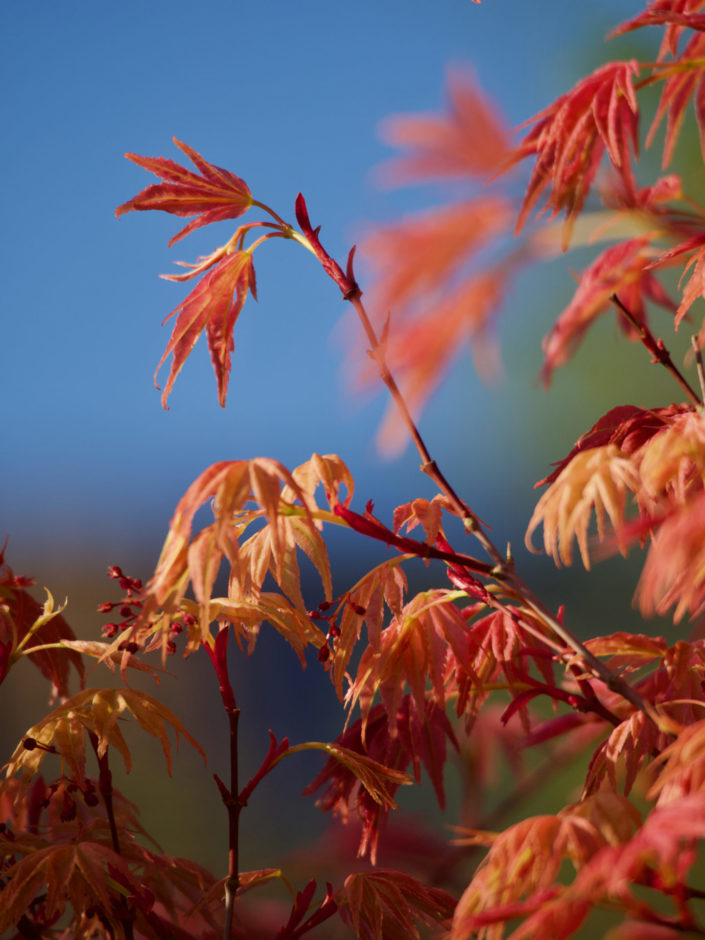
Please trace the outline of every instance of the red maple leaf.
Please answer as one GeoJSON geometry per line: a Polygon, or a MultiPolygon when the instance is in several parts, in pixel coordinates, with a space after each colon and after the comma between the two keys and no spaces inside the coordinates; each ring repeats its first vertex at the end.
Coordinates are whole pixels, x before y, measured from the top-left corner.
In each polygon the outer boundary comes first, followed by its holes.
{"type": "MultiPolygon", "coordinates": [[[[611,298],[615,293],[640,324],[646,322],[645,298],[675,312],[676,305],[669,297],[661,284],[649,269],[652,263],[648,237],[639,237],[611,246],[599,255],[582,274],[578,288],[573,298],[544,339],[543,346],[545,357],[541,373],[544,384],[548,386],[555,368],[565,363],[573,354],[587,331],[601,314],[611,307],[611,298]]],[[[631,339],[639,339],[636,329],[618,314],[618,324],[631,339]]]]}
{"type": "Polygon", "coordinates": [[[151,158],[129,153],[124,155],[133,162],[160,177],[164,182],[149,186],[132,199],[115,209],[116,217],[133,210],[142,211],[157,209],[180,216],[197,216],[169,241],[170,246],[196,229],[211,222],[240,217],[254,202],[246,182],[233,173],[209,163],[194,150],[174,137],[174,142],[189,158],[199,171],[200,175],[171,160],[161,157],[151,158]]]}
{"type": "Polygon", "coordinates": [[[564,246],[569,242],[573,220],[580,213],[604,152],[625,181],[629,190],[635,189],[631,166],[630,144],[636,154],[638,147],[638,106],[632,79],[639,71],[638,62],[632,61],[606,64],[579,82],[574,88],[528,122],[534,125],[518,148],[510,154],[506,166],[512,166],[527,157],[536,156],[536,161],[517,222],[517,231],[523,226],[529,213],[545,189],[549,190],[546,208],[552,210],[552,217],[562,210],[566,210],[566,225],[564,231],[564,246]]]}
{"type": "Polygon", "coordinates": [[[648,9],[622,24],[610,33],[610,37],[618,36],[642,27],[652,25],[667,25],[662,42],[658,57],[661,61],[668,52],[675,57],[679,38],[684,28],[689,27],[696,29],[701,27],[705,17],[693,15],[705,6],[705,0],[653,0],[648,9]]]}
{"type": "MultiPolygon", "coordinates": [[[[215,267],[201,279],[184,301],[165,319],[164,323],[176,314],[176,321],[169,342],[156,370],[155,377],[168,355],[173,354],[170,373],[162,395],[162,404],[166,408],[166,402],[178,374],[200,335],[205,328],[211,358],[216,376],[220,406],[225,407],[231,364],[231,354],[234,348],[233,329],[249,291],[256,297],[255,272],[250,251],[236,250],[228,254],[219,248],[214,254],[223,255],[215,267]]],[[[188,275],[174,277],[192,277],[206,268],[208,259],[188,275]]]]}

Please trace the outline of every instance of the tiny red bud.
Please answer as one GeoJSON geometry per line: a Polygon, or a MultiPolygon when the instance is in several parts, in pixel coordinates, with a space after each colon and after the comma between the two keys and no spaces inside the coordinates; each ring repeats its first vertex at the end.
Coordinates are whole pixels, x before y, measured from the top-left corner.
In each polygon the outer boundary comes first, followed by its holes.
{"type": "Polygon", "coordinates": [[[131,606],[127,605],[122,605],[120,608],[120,615],[123,617],[130,617],[132,614],[132,610],[131,606]]]}
{"type": "Polygon", "coordinates": [[[122,569],[118,566],[112,566],[112,565],[108,567],[108,576],[113,579],[117,579],[123,577],[122,569]]]}
{"type": "Polygon", "coordinates": [[[104,602],[99,604],[97,608],[97,612],[103,613],[108,612],[112,610],[114,606],[114,604],[110,602],[104,602]]]}

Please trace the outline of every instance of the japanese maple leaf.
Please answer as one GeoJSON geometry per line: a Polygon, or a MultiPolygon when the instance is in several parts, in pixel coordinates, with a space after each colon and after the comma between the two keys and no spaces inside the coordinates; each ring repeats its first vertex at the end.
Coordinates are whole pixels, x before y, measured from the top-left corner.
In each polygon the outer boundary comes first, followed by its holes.
{"type": "MultiPolygon", "coordinates": [[[[705,296],[705,235],[698,234],[662,255],[654,264],[660,266],[668,264],[675,258],[683,254],[692,253],[690,258],[683,271],[679,285],[692,267],[689,278],[682,291],[682,299],[677,311],[675,321],[676,329],[685,317],[693,303],[699,298],[705,296]]],[[[699,331],[698,342],[702,346],[705,341],[705,326],[699,331]]]]}
{"type": "MultiPolygon", "coordinates": [[[[667,126],[662,165],[667,166],[671,159],[680,130],[682,126],[686,108],[692,97],[700,135],[701,150],[705,155],[705,69],[702,58],[705,54],[705,33],[701,32],[692,37],[679,58],[655,69],[652,80],[664,80],[665,82],[658,108],[647,137],[646,146],[650,146],[660,121],[667,114],[667,126]]],[[[703,27],[705,30],[705,17],[703,17],[703,27]]]]}
{"type": "Polygon", "coordinates": [[[174,144],[184,152],[199,171],[200,175],[171,160],[161,157],[149,158],[130,153],[125,156],[138,165],[160,177],[164,182],[148,186],[134,198],[116,208],[116,217],[133,210],[142,211],[157,209],[180,216],[197,216],[169,241],[170,246],[196,229],[212,222],[239,217],[254,203],[247,183],[233,173],[209,163],[194,150],[174,137],[174,144]]]}
{"type": "MultiPolygon", "coordinates": [[[[477,370],[485,378],[497,373],[501,367],[492,328],[494,318],[503,300],[506,272],[499,267],[469,277],[426,312],[407,318],[391,331],[388,340],[388,361],[396,376],[412,411],[419,411],[440,383],[444,375],[463,350],[470,343],[477,370]]],[[[387,408],[384,420],[378,432],[378,444],[384,453],[392,455],[406,442],[406,431],[399,421],[397,409],[392,401],[387,408]]]]}
{"type": "Polygon", "coordinates": [[[701,493],[686,504],[674,508],[652,536],[652,541],[637,589],[636,596],[640,610],[644,615],[663,614],[671,608],[675,608],[673,618],[677,623],[687,611],[694,617],[705,609],[705,493],[701,493]]]}
{"type": "MultiPolygon", "coordinates": [[[[378,275],[371,291],[373,308],[384,314],[392,312],[386,338],[386,349],[389,365],[399,380],[412,411],[420,409],[466,342],[472,340],[476,360],[486,374],[496,371],[498,357],[491,343],[490,322],[501,301],[508,274],[508,264],[475,273],[465,269],[495,239],[505,233],[510,222],[510,207],[505,199],[495,196],[481,196],[450,207],[442,207],[414,215],[397,224],[378,228],[361,247],[378,275]]],[[[390,408],[379,437],[382,447],[389,453],[396,451],[401,441],[396,411],[390,408]]],[[[361,384],[366,384],[375,375],[368,359],[362,369],[361,384]]]]}
{"type": "Polygon", "coordinates": [[[4,681],[19,643],[35,665],[52,684],[52,700],[57,697],[66,698],[70,694],[69,683],[71,666],[75,669],[82,682],[84,675],[84,665],[80,653],[68,647],[64,649],[58,648],[62,641],[75,641],[75,634],[59,611],[54,610],[51,594],[44,606],[32,597],[26,589],[35,583],[31,578],[15,575],[4,559],[5,545],[0,552],[0,683],[4,681]],[[57,644],[57,648],[43,648],[52,644],[57,644]],[[40,648],[36,653],[31,651],[35,646],[40,648]]]}
{"type": "MultiPolygon", "coordinates": [[[[610,247],[600,254],[582,274],[577,291],[567,308],[563,311],[543,342],[544,362],[541,373],[544,384],[548,386],[555,368],[565,363],[573,354],[587,331],[601,314],[611,307],[611,298],[615,293],[640,324],[646,321],[645,298],[655,302],[675,313],[676,305],[668,296],[661,284],[649,269],[652,263],[649,248],[650,237],[639,237],[610,247]]],[[[636,330],[619,314],[618,323],[629,337],[637,339],[636,330]]]]}
{"type": "MultiPolygon", "coordinates": [[[[509,200],[497,194],[471,192],[469,198],[415,213],[392,225],[378,226],[365,237],[361,248],[374,273],[374,282],[366,291],[370,311],[376,311],[379,319],[389,316],[389,327],[383,330],[383,343],[389,366],[403,386],[404,395],[413,409],[420,409],[465,340],[471,338],[487,374],[498,359],[493,348],[488,351],[486,326],[499,301],[511,267],[505,260],[488,271],[477,255],[497,248],[500,239],[509,233],[513,211],[509,200]]],[[[390,117],[383,126],[383,136],[403,153],[383,168],[382,179],[393,185],[458,177],[476,186],[498,170],[508,153],[508,134],[504,120],[470,77],[454,71],[448,78],[449,107],[440,115],[419,114],[390,117]]],[[[390,452],[397,450],[400,440],[391,411],[380,435],[382,446],[390,452]]],[[[358,370],[364,385],[377,377],[367,358],[358,370]]]]}
{"type": "Polygon", "coordinates": [[[640,448],[655,434],[669,426],[674,417],[691,410],[685,406],[674,404],[664,408],[643,409],[633,405],[617,406],[602,416],[592,428],[580,437],[567,457],[555,464],[555,468],[550,475],[535,484],[535,488],[553,483],[569,463],[581,452],[592,448],[603,447],[611,443],[617,445],[621,453],[628,456],[640,448]]]}
{"type": "Polygon", "coordinates": [[[669,53],[675,57],[679,39],[685,27],[695,28],[702,28],[697,26],[698,21],[702,22],[705,18],[692,15],[705,6],[705,0],[654,0],[649,4],[648,9],[622,24],[612,31],[610,37],[618,36],[642,27],[652,25],[667,25],[662,42],[658,57],[660,61],[669,53]]]}
{"type": "Polygon", "coordinates": [[[638,148],[638,119],[639,111],[632,79],[639,71],[638,62],[632,61],[607,63],[582,80],[577,85],[530,121],[534,125],[519,146],[508,158],[506,166],[511,166],[527,157],[536,157],[535,164],[519,215],[517,231],[521,229],[542,193],[548,189],[547,207],[553,216],[565,209],[564,248],[568,245],[574,220],[581,210],[605,150],[614,167],[624,179],[630,191],[635,189],[631,166],[630,142],[635,154],[638,148]]]}
{"type": "MultiPolygon", "coordinates": [[[[162,395],[162,403],[164,408],[177,376],[200,335],[205,328],[211,358],[217,380],[219,404],[225,407],[231,364],[231,354],[234,348],[233,330],[249,291],[256,297],[256,281],[251,251],[235,250],[229,253],[219,248],[214,254],[222,257],[209,273],[205,274],[185,300],[165,319],[164,323],[176,314],[176,319],[170,340],[157,368],[155,376],[168,356],[173,355],[170,373],[162,395]]],[[[187,275],[171,276],[172,280],[196,275],[206,268],[210,257],[187,275]]]]}
{"type": "Polygon", "coordinates": [[[391,116],[382,122],[381,133],[387,143],[398,148],[406,148],[408,152],[381,168],[380,176],[383,180],[396,186],[407,182],[450,177],[477,177],[486,178],[495,172],[509,149],[509,135],[502,116],[480,90],[471,77],[459,71],[450,71],[447,83],[448,108],[444,115],[422,114],[391,116]]]}

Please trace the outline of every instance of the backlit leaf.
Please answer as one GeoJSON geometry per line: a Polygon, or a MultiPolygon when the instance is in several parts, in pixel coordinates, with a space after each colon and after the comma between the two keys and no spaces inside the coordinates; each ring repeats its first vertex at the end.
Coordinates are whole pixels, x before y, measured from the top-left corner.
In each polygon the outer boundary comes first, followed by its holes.
{"type": "Polygon", "coordinates": [[[445,891],[426,885],[404,872],[391,869],[379,869],[369,872],[361,872],[349,875],[339,896],[340,912],[344,921],[352,926],[357,937],[363,940],[419,940],[420,935],[416,922],[436,926],[447,926],[455,906],[455,899],[445,891]]]}
{"type": "Polygon", "coordinates": [[[161,157],[149,158],[131,154],[125,154],[131,161],[160,177],[164,182],[149,186],[135,197],[116,209],[116,216],[135,210],[143,211],[157,209],[181,216],[198,216],[170,240],[170,245],[197,228],[212,222],[238,217],[252,205],[252,197],[246,183],[232,173],[207,162],[195,150],[173,137],[174,142],[189,158],[201,175],[195,173],[171,160],[161,157]]]}
{"type": "Polygon", "coordinates": [[[26,779],[35,775],[47,753],[46,748],[56,748],[71,775],[79,781],[85,780],[85,745],[83,739],[84,732],[91,732],[98,737],[98,756],[104,755],[110,745],[121,753],[128,772],[131,766],[130,752],[118,724],[120,717],[125,713],[131,714],[143,729],[159,740],[170,772],[171,770],[171,748],[166,729],[170,725],[177,738],[182,735],[205,757],[201,747],[185,728],[179,719],[162,703],[143,692],[127,688],[119,689],[87,689],[57,707],[26,732],[22,741],[15,750],[6,766],[7,776],[21,772],[26,779]],[[25,742],[29,739],[42,746],[28,748],[25,742]]]}

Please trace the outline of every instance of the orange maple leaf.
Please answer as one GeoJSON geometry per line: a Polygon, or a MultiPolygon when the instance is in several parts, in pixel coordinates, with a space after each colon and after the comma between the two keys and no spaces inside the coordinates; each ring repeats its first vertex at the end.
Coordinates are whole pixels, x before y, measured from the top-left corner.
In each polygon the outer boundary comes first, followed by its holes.
{"type": "Polygon", "coordinates": [[[201,176],[171,160],[161,157],[151,158],[129,153],[125,155],[131,161],[160,177],[164,182],[151,185],[115,210],[117,217],[131,210],[143,211],[157,209],[180,216],[197,216],[169,241],[170,246],[196,229],[211,222],[240,217],[254,202],[246,182],[231,172],[211,164],[189,146],[174,137],[174,142],[189,158],[199,171],[201,176]]]}
{"type": "MultiPolygon", "coordinates": [[[[376,227],[363,242],[362,249],[376,277],[368,292],[370,308],[379,321],[390,314],[390,325],[384,329],[384,351],[412,409],[420,409],[465,340],[471,338],[478,347],[478,358],[491,372],[498,359],[487,340],[487,324],[498,303],[509,272],[508,262],[479,272],[473,264],[479,253],[495,248],[499,239],[509,231],[512,205],[503,195],[482,193],[456,203],[416,213],[395,224],[376,227]]],[[[448,80],[449,107],[443,115],[392,116],[383,126],[383,134],[391,144],[403,148],[405,152],[382,169],[382,177],[395,185],[448,177],[463,178],[477,185],[500,167],[508,152],[508,134],[501,116],[468,76],[453,71],[448,80]]],[[[397,450],[400,442],[391,410],[380,434],[381,445],[390,452],[397,450]]],[[[368,361],[358,370],[365,385],[376,375],[368,361]]]]}
{"type": "MultiPolygon", "coordinates": [[[[162,395],[162,404],[166,408],[166,402],[178,374],[204,328],[217,381],[219,404],[225,407],[231,364],[231,354],[234,348],[233,330],[249,291],[256,297],[256,281],[251,251],[218,249],[214,254],[223,255],[214,268],[204,275],[184,301],[167,316],[164,323],[177,314],[171,337],[155,373],[155,377],[167,357],[173,354],[170,373],[162,395]]],[[[193,276],[205,269],[207,258],[188,275],[174,276],[170,279],[193,276]]]]}
{"type": "Polygon", "coordinates": [[[409,148],[407,154],[391,161],[380,169],[380,178],[385,182],[395,186],[413,181],[452,177],[474,177],[486,178],[496,170],[509,149],[509,134],[504,122],[496,109],[480,91],[471,77],[460,71],[450,71],[447,82],[448,109],[444,115],[427,114],[397,115],[389,117],[382,122],[381,133],[385,142],[394,147],[409,148]]]}
{"type": "Polygon", "coordinates": [[[705,609],[705,495],[702,491],[698,496],[686,503],[676,507],[668,514],[652,537],[652,541],[637,589],[636,596],[641,612],[647,617],[657,613],[662,614],[675,606],[673,617],[677,623],[687,611],[694,617],[705,609]]]}

